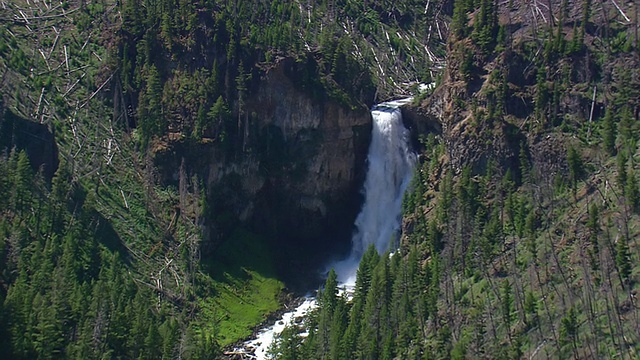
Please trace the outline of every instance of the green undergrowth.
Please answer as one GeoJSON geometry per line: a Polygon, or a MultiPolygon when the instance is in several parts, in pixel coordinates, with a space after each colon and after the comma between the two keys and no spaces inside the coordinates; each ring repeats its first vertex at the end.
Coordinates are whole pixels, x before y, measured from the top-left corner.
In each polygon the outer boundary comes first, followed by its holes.
{"type": "Polygon", "coordinates": [[[277,310],[281,305],[279,299],[284,289],[284,283],[276,278],[270,250],[263,240],[257,235],[244,230],[236,230],[224,244],[215,250],[214,254],[209,258],[203,261],[206,271],[210,277],[209,284],[216,295],[202,300],[200,305],[202,310],[200,320],[203,331],[213,333],[218,340],[219,345],[223,347],[250,336],[255,326],[265,320],[267,315],[277,310]]]}

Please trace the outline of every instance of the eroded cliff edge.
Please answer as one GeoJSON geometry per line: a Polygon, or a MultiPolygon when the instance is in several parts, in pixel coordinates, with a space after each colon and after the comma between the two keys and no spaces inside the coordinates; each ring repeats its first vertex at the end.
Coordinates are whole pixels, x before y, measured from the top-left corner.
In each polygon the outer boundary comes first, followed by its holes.
{"type": "Polygon", "coordinates": [[[157,147],[153,162],[160,182],[181,187],[194,174],[205,180],[204,187],[207,205],[202,222],[203,234],[203,255],[213,252],[237,226],[247,228],[268,238],[275,252],[283,274],[296,274],[298,270],[309,269],[325,260],[327,255],[347,251],[352,231],[352,225],[361,203],[360,189],[366,170],[366,160],[371,128],[371,115],[366,105],[346,106],[322,93],[314,93],[301,87],[297,82],[303,65],[293,59],[283,58],[264,72],[254,86],[245,102],[245,111],[238,122],[243,124],[241,131],[243,138],[242,145],[231,149],[217,140],[195,142],[186,138],[170,139],[165,146],[157,147]]]}

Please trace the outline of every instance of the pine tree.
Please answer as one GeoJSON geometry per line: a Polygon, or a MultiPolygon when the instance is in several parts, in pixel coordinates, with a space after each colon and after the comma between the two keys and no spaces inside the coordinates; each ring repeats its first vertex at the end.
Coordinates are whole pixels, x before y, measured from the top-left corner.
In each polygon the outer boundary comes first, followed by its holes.
{"type": "Polygon", "coordinates": [[[619,239],[616,245],[616,264],[618,268],[618,271],[621,277],[624,281],[629,282],[632,267],[631,260],[631,256],[627,239],[623,234],[619,239]]]}
{"type": "Polygon", "coordinates": [[[22,358],[32,358],[34,357],[29,328],[30,327],[29,316],[31,313],[34,293],[29,286],[26,266],[19,268],[19,274],[14,282],[7,292],[3,307],[6,315],[6,322],[9,328],[11,349],[16,356],[22,358]]]}
{"type": "Polygon", "coordinates": [[[355,286],[354,301],[356,298],[364,300],[369,290],[373,275],[374,270],[380,260],[380,256],[377,251],[374,245],[372,244],[367,249],[363,255],[358,269],[356,275],[356,284],[355,286]]]}
{"type": "Polygon", "coordinates": [[[12,184],[13,186],[13,191],[11,196],[12,200],[10,202],[16,210],[21,213],[27,209],[31,201],[31,190],[33,182],[33,176],[27,153],[21,150],[16,156],[13,152],[11,156],[17,158],[12,161],[15,165],[13,173],[14,175],[12,184]]]}
{"type": "Polygon", "coordinates": [[[324,289],[319,292],[318,301],[318,306],[320,310],[318,317],[318,325],[316,337],[317,339],[317,346],[316,353],[319,358],[327,358],[331,349],[331,327],[333,323],[333,318],[338,299],[337,296],[337,276],[335,270],[331,269],[326,280],[324,289]]]}
{"type": "Polygon", "coordinates": [[[611,155],[615,155],[616,151],[615,143],[616,135],[617,130],[615,120],[610,106],[607,107],[603,121],[603,129],[602,127],[603,135],[603,146],[605,150],[611,155]]]}
{"type": "Polygon", "coordinates": [[[11,174],[8,162],[0,154],[0,174],[4,174],[0,178],[0,212],[8,208],[11,191],[11,174]]]}
{"type": "Polygon", "coordinates": [[[589,218],[587,222],[587,227],[589,230],[589,242],[591,246],[589,250],[589,256],[591,267],[595,272],[599,267],[599,250],[598,237],[601,230],[599,224],[599,213],[598,206],[594,203],[592,203],[589,210],[589,218]]]}
{"type": "Polygon", "coordinates": [[[171,15],[172,7],[168,6],[163,12],[161,23],[161,30],[160,34],[168,51],[171,52],[173,45],[173,34],[174,28],[172,22],[172,17],[171,15]]]}
{"type": "Polygon", "coordinates": [[[510,329],[513,319],[512,313],[514,301],[512,291],[512,286],[508,280],[504,280],[502,284],[501,301],[501,307],[502,313],[506,328],[508,333],[510,333],[510,329]]]}
{"type": "Polygon", "coordinates": [[[538,251],[536,235],[537,217],[535,211],[531,211],[527,216],[525,222],[525,233],[527,237],[526,242],[526,246],[532,257],[533,262],[537,261],[538,251]]]}
{"type": "Polygon", "coordinates": [[[640,189],[639,191],[634,169],[631,169],[626,178],[627,182],[626,183],[624,192],[626,199],[628,207],[630,208],[632,212],[636,212],[640,211],[640,189]]]}
{"type": "MultiPolygon", "coordinates": [[[[245,73],[244,66],[242,61],[240,61],[237,71],[239,72],[235,80],[236,84],[237,94],[237,107],[238,113],[237,130],[236,134],[239,144],[242,144],[243,152],[245,149],[246,144],[244,140],[243,133],[243,123],[242,118],[245,114],[245,99],[244,97],[247,90],[247,80],[249,80],[249,76],[245,73]]],[[[248,125],[244,123],[245,127],[248,125]]]]}
{"type": "Polygon", "coordinates": [[[451,26],[453,34],[459,39],[460,39],[466,36],[468,32],[467,1],[454,1],[454,8],[452,22],[451,26]]]}
{"type": "Polygon", "coordinates": [[[197,114],[196,117],[195,125],[193,129],[192,136],[195,139],[199,139],[203,134],[206,123],[207,118],[205,108],[203,104],[200,104],[198,108],[197,114]]]}
{"type": "Polygon", "coordinates": [[[285,327],[277,341],[270,347],[269,352],[270,354],[280,360],[302,360],[304,359],[299,352],[300,345],[302,344],[302,339],[298,333],[299,329],[294,325],[285,327]]]}
{"type": "Polygon", "coordinates": [[[69,170],[67,164],[63,161],[59,166],[52,180],[51,191],[49,195],[50,203],[52,207],[51,212],[51,232],[61,232],[64,226],[64,220],[66,211],[66,207],[69,197],[71,189],[71,182],[69,170]]]}
{"type": "Polygon", "coordinates": [[[629,157],[635,153],[637,138],[637,125],[631,110],[628,105],[622,107],[619,115],[620,119],[618,129],[619,127],[620,142],[623,148],[626,152],[626,156],[629,157]]]}
{"type": "Polygon", "coordinates": [[[33,330],[33,347],[37,358],[46,359],[52,359],[57,357],[62,353],[64,341],[61,325],[63,320],[59,317],[55,308],[51,306],[50,299],[47,295],[36,294],[32,306],[32,310],[36,320],[33,330]]]}
{"type": "Polygon", "coordinates": [[[530,176],[530,167],[529,160],[528,160],[525,148],[525,143],[521,142],[520,146],[519,155],[520,170],[521,182],[524,183],[528,183],[531,181],[530,176]]]}
{"type": "Polygon", "coordinates": [[[122,2],[123,12],[123,30],[129,33],[135,37],[138,37],[142,35],[143,27],[144,22],[143,21],[141,12],[143,8],[139,0],[126,0],[122,2]]]}
{"type": "Polygon", "coordinates": [[[214,129],[214,133],[220,141],[225,142],[227,137],[228,133],[233,130],[228,125],[228,123],[231,118],[231,113],[224,100],[220,95],[216,101],[207,114],[207,118],[211,121],[211,124],[205,124],[202,128],[204,132],[210,126],[214,129]]]}
{"type": "Polygon", "coordinates": [[[329,357],[332,359],[339,359],[344,357],[341,351],[341,341],[345,333],[348,323],[348,309],[346,295],[345,296],[338,298],[330,329],[330,350],[329,357]]]}
{"type": "Polygon", "coordinates": [[[574,307],[571,307],[565,315],[561,320],[560,333],[560,341],[563,345],[571,342],[575,350],[575,344],[578,328],[577,317],[577,313],[574,307]]]}
{"type": "Polygon", "coordinates": [[[626,168],[627,158],[622,152],[618,152],[616,157],[617,171],[616,182],[619,188],[624,195],[627,182],[627,172],[626,168]]]}
{"type": "Polygon", "coordinates": [[[549,98],[549,91],[546,78],[546,71],[543,71],[543,69],[538,69],[536,80],[536,91],[535,108],[534,110],[536,119],[540,120],[541,124],[546,125],[547,121],[547,109],[549,98]]]}
{"type": "Polygon", "coordinates": [[[375,359],[381,357],[382,353],[381,345],[383,344],[386,337],[387,326],[389,319],[390,284],[389,267],[389,257],[386,253],[378,262],[374,269],[370,285],[367,292],[363,312],[362,328],[358,342],[358,351],[360,356],[367,359],[375,359]]]}
{"type": "Polygon", "coordinates": [[[355,359],[358,342],[362,328],[365,302],[371,283],[374,270],[380,258],[374,245],[370,245],[367,249],[362,258],[356,276],[356,284],[351,309],[349,313],[349,321],[343,338],[340,345],[343,356],[347,359],[355,359]]]}
{"type": "Polygon", "coordinates": [[[524,309],[526,322],[527,326],[532,327],[537,325],[538,323],[537,305],[537,301],[531,291],[528,291],[525,296],[524,309]]]}
{"type": "Polygon", "coordinates": [[[158,326],[155,322],[151,322],[148,328],[147,334],[144,340],[144,349],[142,352],[143,357],[150,360],[162,358],[162,348],[163,350],[162,342],[162,338],[158,330],[158,326]]]}
{"type": "Polygon", "coordinates": [[[140,91],[138,120],[140,125],[140,129],[142,133],[143,144],[146,145],[147,141],[153,136],[158,136],[163,134],[166,129],[166,125],[162,116],[162,87],[159,74],[155,65],[152,65],[147,68],[146,81],[146,86],[144,91],[140,91]]]}
{"type": "Polygon", "coordinates": [[[582,177],[583,170],[584,170],[581,156],[573,146],[570,146],[567,153],[567,160],[569,167],[570,180],[574,198],[576,197],[578,180],[582,177]]]}
{"type": "Polygon", "coordinates": [[[437,225],[436,220],[429,220],[427,227],[426,238],[427,242],[431,247],[431,253],[436,254],[443,250],[444,245],[442,241],[443,235],[439,229],[437,225]]]}
{"type": "Polygon", "coordinates": [[[474,19],[474,27],[472,37],[478,45],[485,55],[489,54],[495,45],[495,40],[497,36],[497,13],[494,8],[494,4],[493,0],[480,0],[480,8],[474,19]]]}

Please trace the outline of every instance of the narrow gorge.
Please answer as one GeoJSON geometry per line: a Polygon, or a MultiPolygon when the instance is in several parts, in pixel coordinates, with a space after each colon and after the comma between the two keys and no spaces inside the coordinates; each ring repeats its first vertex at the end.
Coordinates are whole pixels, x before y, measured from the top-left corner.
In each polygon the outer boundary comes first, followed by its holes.
{"type": "MultiPolygon", "coordinates": [[[[411,102],[413,97],[400,100],[385,102],[374,106],[371,110],[373,125],[368,153],[366,178],[362,190],[364,201],[354,224],[355,229],[351,242],[351,249],[348,257],[328,264],[328,268],[336,270],[339,288],[346,292],[352,292],[356,281],[356,273],[361,258],[369,247],[373,247],[380,254],[396,249],[400,238],[401,216],[403,196],[411,181],[417,158],[411,148],[409,131],[404,126],[400,107],[411,102]]],[[[316,306],[315,296],[308,295],[300,299],[299,305],[293,310],[286,312],[272,324],[260,329],[255,339],[245,342],[242,348],[236,347],[232,353],[253,355],[258,360],[272,359],[272,342],[279,341],[278,337],[286,327],[302,322],[304,317],[316,306]]]]}

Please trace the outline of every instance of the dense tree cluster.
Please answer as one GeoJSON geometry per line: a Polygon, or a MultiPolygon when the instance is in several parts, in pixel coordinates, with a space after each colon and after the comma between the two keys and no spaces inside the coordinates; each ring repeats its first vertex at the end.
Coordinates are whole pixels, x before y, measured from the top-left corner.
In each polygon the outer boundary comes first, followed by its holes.
{"type": "Polygon", "coordinates": [[[317,296],[319,310],[312,315],[307,324],[311,329],[309,335],[302,341],[294,330],[284,333],[281,340],[273,346],[272,353],[283,359],[305,358],[334,359],[392,359],[396,357],[413,358],[424,351],[425,344],[415,340],[425,337],[428,330],[427,319],[435,308],[433,302],[437,298],[438,268],[437,262],[432,262],[426,270],[421,267],[418,258],[418,252],[414,249],[408,254],[406,262],[399,253],[389,258],[389,254],[379,255],[372,245],[364,255],[357,273],[357,280],[352,299],[345,291],[339,296],[335,272],[331,271],[324,288],[317,296]]]}
{"type": "Polygon", "coordinates": [[[102,358],[115,355],[128,357],[153,359],[183,355],[209,357],[215,349],[186,324],[184,317],[155,294],[151,287],[135,281],[129,274],[129,256],[116,246],[119,240],[112,238],[104,219],[95,211],[93,194],[84,192],[80,186],[71,182],[69,170],[63,163],[49,186],[39,174],[34,172],[24,151],[13,152],[0,158],[0,231],[0,280],[3,285],[0,291],[2,343],[0,347],[3,357],[24,359],[43,358],[102,358]]]}
{"type": "Polygon", "coordinates": [[[143,142],[176,131],[199,140],[204,136],[238,142],[246,139],[236,139],[238,130],[244,128],[247,121],[245,102],[261,72],[283,57],[296,57],[298,71],[293,76],[304,90],[316,95],[333,97],[347,107],[373,103],[374,88],[389,95],[390,85],[397,81],[430,82],[429,69],[435,55],[425,53],[419,43],[425,41],[441,54],[442,46],[426,34],[426,24],[439,13],[440,1],[426,8],[418,0],[389,3],[374,1],[309,1],[300,3],[277,1],[156,1],[126,0],[121,3],[123,24],[118,36],[117,55],[124,100],[136,109],[136,120],[143,142]],[[227,126],[210,115],[217,101],[221,101],[237,118],[237,126],[227,126]],[[383,71],[398,72],[390,78],[383,71]],[[418,41],[418,35],[425,35],[425,40],[418,41]]]}

